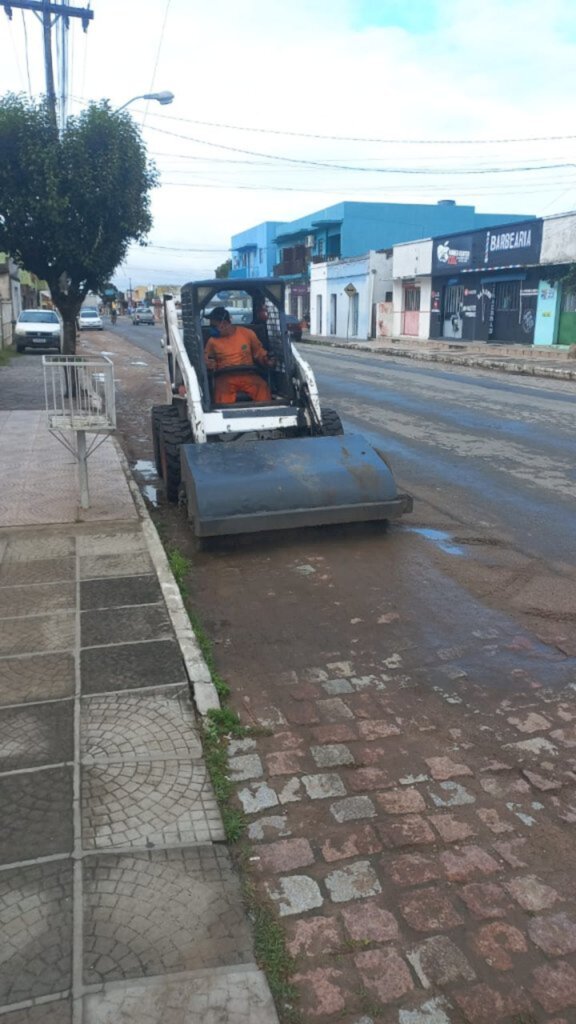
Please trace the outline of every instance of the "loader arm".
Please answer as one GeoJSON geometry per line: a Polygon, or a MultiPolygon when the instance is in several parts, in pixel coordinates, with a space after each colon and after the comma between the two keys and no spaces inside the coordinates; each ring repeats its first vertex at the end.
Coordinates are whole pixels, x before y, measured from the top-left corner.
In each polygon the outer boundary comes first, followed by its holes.
{"type": "Polygon", "coordinates": [[[321,430],[321,408],[318,390],[315,377],[311,367],[302,357],[293,343],[291,348],[297,375],[306,397],[309,410],[315,426],[317,430],[321,430]]]}
{"type": "Polygon", "coordinates": [[[185,390],[185,396],[181,399],[186,401],[189,422],[195,443],[203,443],[207,441],[201,391],[196,372],[190,361],[178,326],[176,309],[174,299],[170,296],[164,296],[164,321],[166,332],[166,350],[171,402],[176,394],[177,385],[175,367],[179,370],[185,390]]]}

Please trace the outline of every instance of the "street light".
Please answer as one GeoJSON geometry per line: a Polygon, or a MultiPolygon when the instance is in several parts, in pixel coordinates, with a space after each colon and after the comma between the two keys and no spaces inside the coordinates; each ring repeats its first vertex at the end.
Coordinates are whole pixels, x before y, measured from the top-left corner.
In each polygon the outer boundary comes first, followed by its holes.
{"type": "Polygon", "coordinates": [[[172,103],[174,99],[174,94],[169,91],[161,91],[159,92],[139,95],[132,98],[114,111],[116,113],[124,109],[132,103],[140,99],[157,101],[162,105],[168,105],[172,103]]]}

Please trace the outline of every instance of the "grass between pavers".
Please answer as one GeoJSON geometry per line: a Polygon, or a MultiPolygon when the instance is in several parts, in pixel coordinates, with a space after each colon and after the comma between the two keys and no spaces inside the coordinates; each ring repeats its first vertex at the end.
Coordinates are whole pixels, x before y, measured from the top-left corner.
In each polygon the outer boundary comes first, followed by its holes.
{"type": "Polygon", "coordinates": [[[232,855],[241,875],[243,896],[252,926],[256,961],[265,973],[281,1019],[284,1024],[302,1024],[303,1018],[295,1004],[297,992],[289,980],[295,969],[295,961],[287,951],[284,932],[272,908],[262,899],[249,875],[247,866],[251,851],[250,845],[245,839],[247,824],[245,813],[232,803],[234,785],[229,779],[228,743],[231,738],[243,738],[261,734],[262,730],[243,726],[236,712],[227,705],[231,689],[216,668],[211,642],[197,615],[190,607],[190,597],[186,582],[191,563],[176,547],[168,547],[167,554],[170,566],[178,586],[203,656],[208,666],[222,705],[220,709],[209,710],[202,726],[202,737],[206,764],[222,816],[226,838],[231,847],[232,855]]]}
{"type": "Polygon", "coordinates": [[[0,348],[0,367],[6,366],[10,364],[11,360],[20,356],[16,349],[10,347],[6,348],[0,348]]]}

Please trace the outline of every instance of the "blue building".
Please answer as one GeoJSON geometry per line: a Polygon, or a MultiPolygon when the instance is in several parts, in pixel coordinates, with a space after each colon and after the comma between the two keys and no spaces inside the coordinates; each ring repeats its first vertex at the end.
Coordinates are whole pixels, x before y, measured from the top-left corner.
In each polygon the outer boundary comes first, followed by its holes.
{"type": "Polygon", "coordinates": [[[268,277],[273,276],[273,267],[277,260],[277,250],[274,240],[279,231],[284,227],[284,222],[270,221],[258,225],[236,235],[232,236],[232,259],[233,265],[230,277],[245,278],[268,277]]]}
{"type": "Polygon", "coordinates": [[[309,264],[362,255],[371,250],[390,249],[394,244],[456,231],[464,231],[530,219],[530,215],[491,214],[477,213],[474,206],[461,206],[450,200],[443,200],[434,205],[360,202],[342,202],[290,222],[268,222],[232,236],[233,262],[232,276],[260,277],[269,274],[283,278],[287,284],[287,310],[301,317],[309,311],[309,264]]]}

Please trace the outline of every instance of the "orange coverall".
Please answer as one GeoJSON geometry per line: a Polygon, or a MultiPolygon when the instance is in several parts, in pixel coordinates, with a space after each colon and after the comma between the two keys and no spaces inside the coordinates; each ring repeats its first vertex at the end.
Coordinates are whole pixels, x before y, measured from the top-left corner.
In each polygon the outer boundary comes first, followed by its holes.
{"type": "Polygon", "coordinates": [[[257,363],[263,366],[270,366],[270,361],[268,355],[255,333],[248,328],[236,326],[233,332],[226,336],[209,338],[205,348],[205,357],[208,368],[215,371],[236,365],[240,368],[238,373],[229,372],[215,377],[215,388],[214,399],[217,404],[234,404],[238,392],[245,392],[255,401],[269,401],[271,397],[269,386],[259,375],[251,373],[243,374],[241,368],[257,363]]]}

